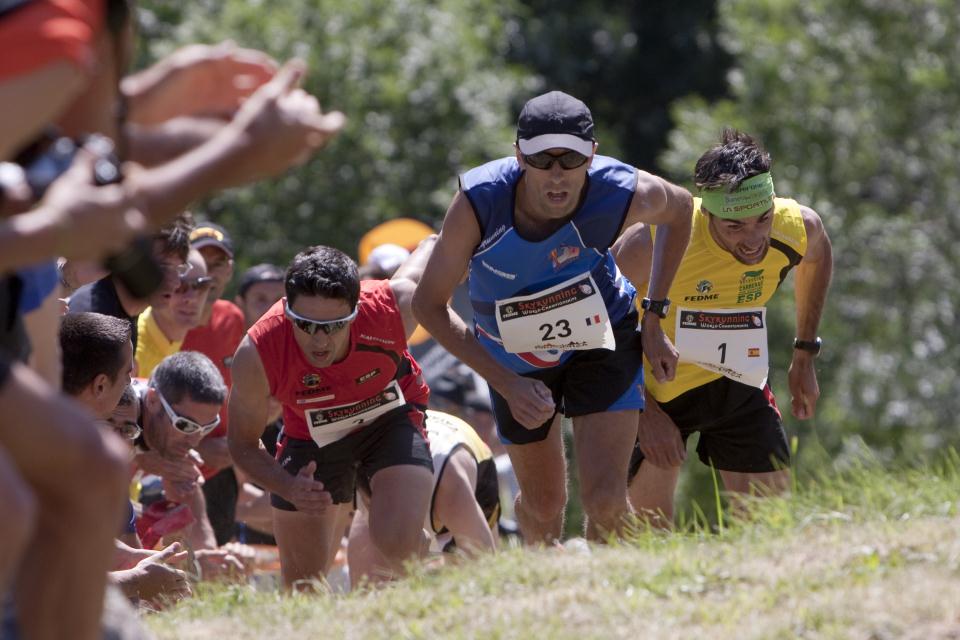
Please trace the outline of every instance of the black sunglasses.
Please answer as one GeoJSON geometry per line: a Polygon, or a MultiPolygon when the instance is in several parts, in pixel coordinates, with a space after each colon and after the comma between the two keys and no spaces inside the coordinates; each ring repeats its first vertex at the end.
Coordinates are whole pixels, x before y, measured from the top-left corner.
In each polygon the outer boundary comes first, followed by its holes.
{"type": "Polygon", "coordinates": [[[547,170],[552,168],[554,163],[558,162],[563,170],[569,170],[577,168],[583,165],[590,158],[576,151],[570,150],[558,156],[552,155],[548,151],[543,151],[529,155],[523,155],[524,161],[531,166],[540,170],[547,170]]]}
{"type": "Polygon", "coordinates": [[[204,292],[210,289],[213,283],[213,277],[203,276],[190,280],[181,278],[180,283],[175,292],[178,294],[183,294],[190,290],[198,292],[204,292]]]}

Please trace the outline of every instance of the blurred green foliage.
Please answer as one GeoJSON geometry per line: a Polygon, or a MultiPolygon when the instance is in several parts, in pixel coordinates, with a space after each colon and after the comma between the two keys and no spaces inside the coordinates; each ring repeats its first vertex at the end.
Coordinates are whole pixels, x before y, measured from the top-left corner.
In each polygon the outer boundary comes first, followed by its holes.
{"type": "MultiPolygon", "coordinates": [[[[678,124],[660,161],[667,171],[688,181],[694,161],[725,126],[735,126],[760,137],[773,155],[777,193],[799,200],[819,212],[832,239],[835,263],[834,279],[821,329],[826,344],[818,369],[823,396],[816,421],[791,425],[801,436],[818,435],[811,448],[824,447],[841,464],[868,444],[883,459],[921,456],[958,440],[957,416],[960,411],[960,380],[955,373],[960,357],[957,326],[960,299],[957,240],[960,236],[960,182],[956,160],[960,155],[960,16],[951,0],[806,0],[720,0],[723,43],[737,58],[729,76],[731,97],[710,105],[698,97],[682,100],[673,111],[678,124]]],[[[785,379],[794,327],[792,292],[788,287],[774,306],[771,340],[776,374],[773,379],[783,406],[789,402],[785,379]]]]}
{"type": "Polygon", "coordinates": [[[510,105],[517,101],[530,74],[505,60],[506,40],[505,21],[512,4],[485,0],[447,0],[432,2],[373,0],[331,1],[275,0],[269,3],[237,0],[183,4],[159,0],[143,2],[141,13],[142,63],[154,59],[182,44],[233,39],[241,45],[264,50],[282,61],[295,55],[306,60],[310,70],[304,86],[321,99],[323,109],[341,109],[349,117],[348,128],[310,162],[277,180],[216,196],[202,205],[200,213],[224,224],[240,239],[241,267],[267,259],[284,265],[295,252],[310,244],[329,244],[355,255],[359,237],[378,222],[401,215],[433,223],[441,217],[457,188],[456,176],[461,169],[512,152],[513,122],[510,105]]]}
{"type": "Polygon", "coordinates": [[[648,171],[657,171],[656,160],[672,127],[669,107],[674,100],[693,94],[712,100],[726,93],[725,72],[731,63],[731,56],[718,44],[716,0],[646,0],[642,2],[606,2],[575,0],[525,0],[511,20],[510,59],[535,71],[542,79],[544,89],[561,89],[584,100],[593,113],[601,153],[611,155],[648,171]]]}
{"type": "MultiPolygon", "coordinates": [[[[683,3],[654,0],[642,3],[554,0],[405,0],[273,0],[201,0],[188,4],[166,0],[145,0],[140,4],[141,66],[185,43],[232,39],[284,59],[295,54],[309,61],[307,89],[350,118],[347,129],[310,163],[272,182],[221,194],[198,206],[199,215],[216,219],[234,232],[240,249],[240,268],[266,259],[281,264],[306,244],[328,243],[355,255],[358,238],[376,222],[405,215],[437,225],[456,187],[456,174],[475,164],[510,153],[516,113],[527,97],[557,87],[584,99],[594,112],[601,150],[689,185],[694,160],[730,125],[757,135],[773,153],[777,191],[818,210],[833,241],[836,273],[820,332],[826,345],[818,367],[823,395],[816,419],[802,424],[790,418],[786,374],[795,323],[790,280],[771,307],[772,380],[791,432],[800,435],[799,468],[817,468],[832,459],[842,465],[860,455],[866,443],[883,459],[920,457],[957,440],[960,387],[955,371],[960,355],[956,330],[960,290],[956,242],[960,235],[960,82],[960,17],[954,0],[693,0],[683,3]]],[[[693,461],[680,484],[684,496],[697,496],[709,518],[713,504],[708,470],[693,461]]]]}

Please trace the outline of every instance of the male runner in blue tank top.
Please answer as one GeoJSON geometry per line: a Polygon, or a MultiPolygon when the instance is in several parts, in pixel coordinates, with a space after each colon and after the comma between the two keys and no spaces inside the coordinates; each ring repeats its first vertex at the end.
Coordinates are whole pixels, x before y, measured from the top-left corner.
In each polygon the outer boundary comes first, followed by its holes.
{"type": "Polygon", "coordinates": [[[582,500],[588,519],[587,536],[595,540],[620,531],[630,510],[624,482],[643,398],[641,348],[633,302],[637,292],[618,270],[608,249],[625,228],[640,221],[658,225],[657,246],[642,328],[643,347],[658,379],[673,379],[678,354],[658,325],[668,303],[665,298],[690,237],[692,200],[688,191],[612,158],[596,155],[592,116],[583,102],[556,90],[530,100],[520,113],[515,154],[465,172],[445,219],[440,237],[414,297],[414,313],[435,339],[488,380],[499,433],[507,448],[521,487],[515,510],[527,543],[552,542],[560,537],[566,500],[566,471],[558,413],[572,417],[582,500]],[[471,332],[446,303],[466,272],[476,325],[471,332]]]}

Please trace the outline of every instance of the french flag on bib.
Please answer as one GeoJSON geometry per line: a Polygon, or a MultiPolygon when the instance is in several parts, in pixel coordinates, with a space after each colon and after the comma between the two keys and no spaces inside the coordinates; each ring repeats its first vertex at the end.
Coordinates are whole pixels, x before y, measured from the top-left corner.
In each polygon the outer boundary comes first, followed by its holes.
{"type": "Polygon", "coordinates": [[[587,316],[586,321],[586,325],[589,326],[596,324],[598,324],[601,322],[601,318],[599,314],[592,316],[592,318],[587,316]]]}

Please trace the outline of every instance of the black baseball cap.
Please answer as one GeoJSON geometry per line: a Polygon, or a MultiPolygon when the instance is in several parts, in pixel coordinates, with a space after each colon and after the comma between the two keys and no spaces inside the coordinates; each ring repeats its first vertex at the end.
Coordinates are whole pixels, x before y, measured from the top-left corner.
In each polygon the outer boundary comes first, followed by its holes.
{"type": "Polygon", "coordinates": [[[283,269],[273,264],[263,263],[254,266],[246,270],[241,277],[239,283],[238,293],[240,297],[244,297],[248,289],[255,284],[262,282],[283,282],[285,278],[285,273],[283,269]]]}
{"type": "Polygon", "coordinates": [[[560,91],[552,91],[529,100],[524,106],[519,117],[517,131],[517,144],[522,154],[531,155],[552,148],[563,148],[572,150],[587,156],[592,155],[595,138],[593,133],[594,127],[592,116],[587,106],[580,100],[560,91]]]}
{"type": "Polygon", "coordinates": [[[204,222],[199,224],[190,232],[190,242],[191,248],[198,249],[208,246],[214,246],[222,250],[232,259],[234,255],[233,243],[227,231],[221,226],[217,224],[208,222],[204,222]]]}

